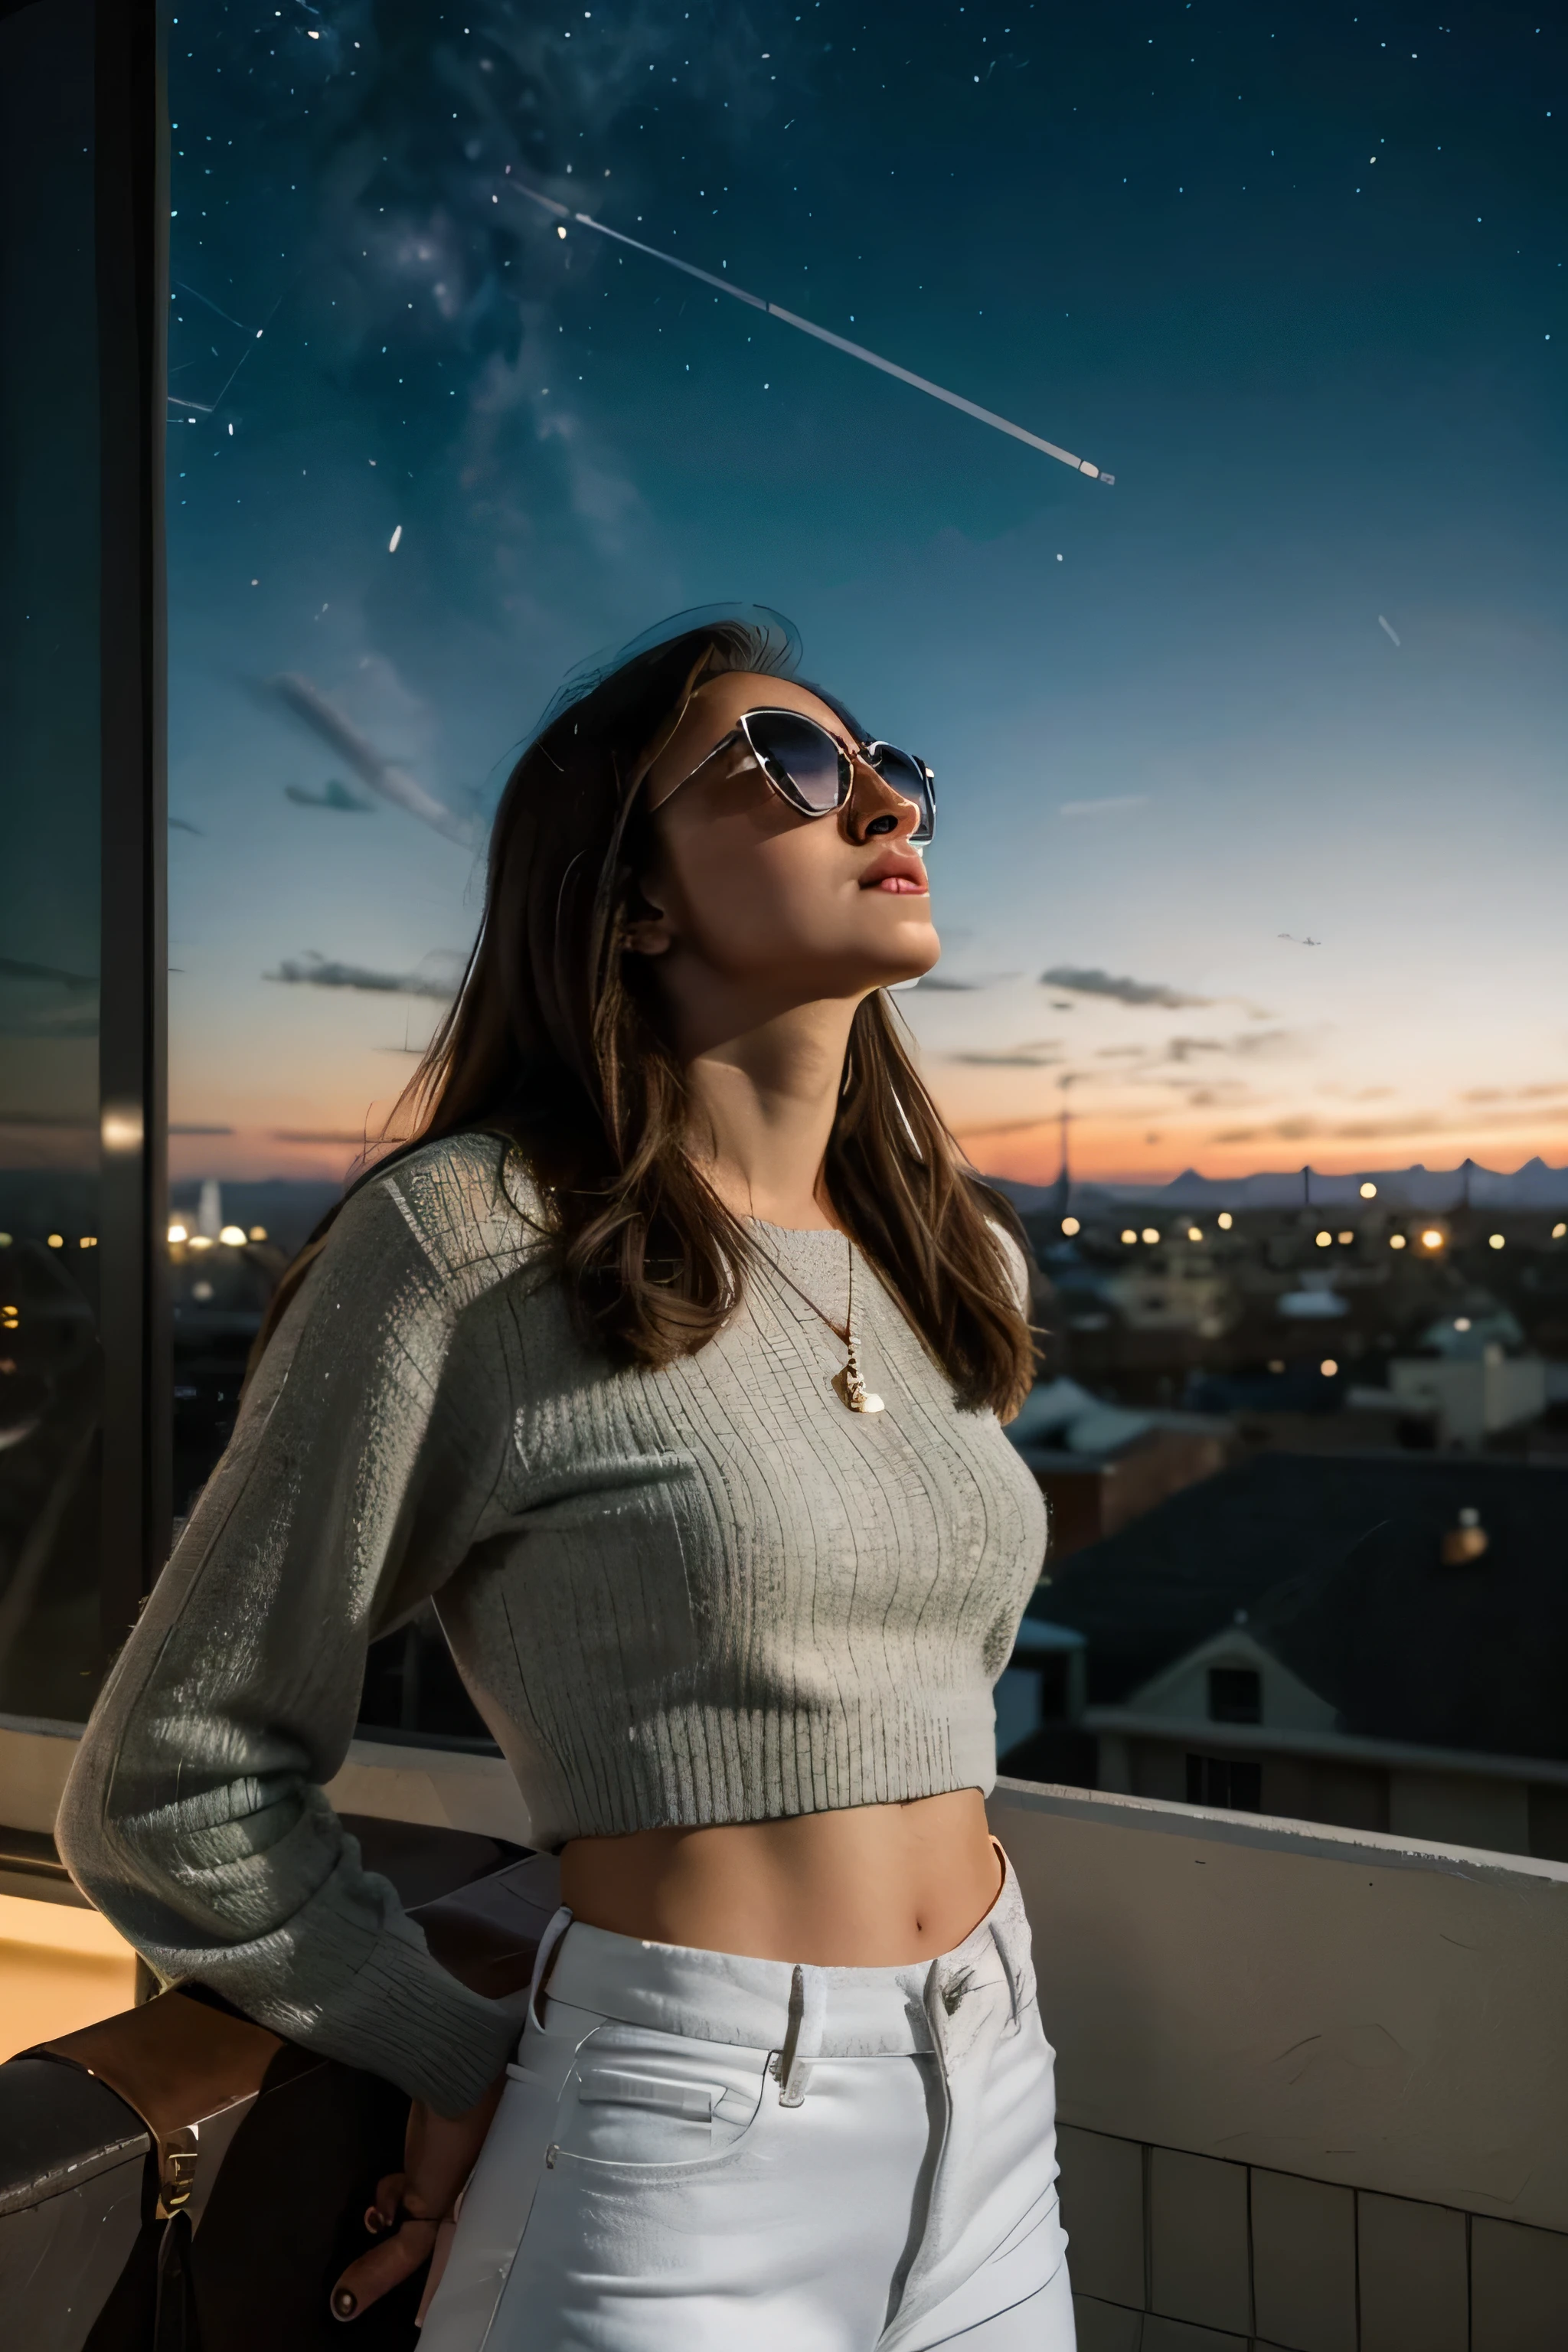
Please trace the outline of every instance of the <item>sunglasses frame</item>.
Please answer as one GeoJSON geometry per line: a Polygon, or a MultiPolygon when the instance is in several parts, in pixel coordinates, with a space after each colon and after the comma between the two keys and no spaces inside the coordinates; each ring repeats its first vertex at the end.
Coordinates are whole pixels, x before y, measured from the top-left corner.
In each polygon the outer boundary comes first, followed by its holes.
{"type": "Polygon", "coordinates": [[[930,807],[930,824],[922,819],[910,837],[913,845],[929,845],[934,835],[937,805],[934,772],[928,763],[879,738],[856,745],[849,753],[822,723],[809,714],[782,706],[760,706],[741,715],[735,725],[684,778],[662,796],[660,805],[693,779],[714,757],[742,740],[769,787],[797,814],[812,821],[842,811],[853,791],[854,767],[857,757],[881,778],[880,758],[892,751],[917,769],[923,779],[930,807]],[[780,776],[773,773],[769,757],[754,740],[750,730],[752,719],[780,717],[816,730],[834,749],[838,763],[839,790],[837,799],[831,808],[817,809],[809,805],[779,761],[780,776]]]}

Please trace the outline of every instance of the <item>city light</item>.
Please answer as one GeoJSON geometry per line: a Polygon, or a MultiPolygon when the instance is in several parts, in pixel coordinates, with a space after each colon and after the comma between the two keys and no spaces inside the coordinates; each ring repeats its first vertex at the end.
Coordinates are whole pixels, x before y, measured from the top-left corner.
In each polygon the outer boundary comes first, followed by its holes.
{"type": "Polygon", "coordinates": [[[1196,1243],[1203,1239],[1202,1229],[1193,1224],[1187,1228],[1186,1237],[1191,1242],[1196,1243]]]}
{"type": "Polygon", "coordinates": [[[57,1233],[51,1233],[47,1237],[47,1247],[58,1249],[64,1246],[63,1236],[57,1233]]]}
{"type": "Polygon", "coordinates": [[[1157,1229],[1150,1227],[1142,1230],[1142,1239],[1144,1244],[1157,1244],[1161,1237],[1157,1229]]]}
{"type": "Polygon", "coordinates": [[[1269,1361],[1268,1368],[1270,1374],[1279,1375],[1283,1373],[1286,1368],[1283,1360],[1274,1360],[1269,1361]]]}
{"type": "Polygon", "coordinates": [[[1467,1317],[1460,1317],[1455,1318],[1453,1327],[1455,1330],[1461,1333],[1469,1331],[1472,1327],[1470,1318],[1467,1317]]]}
{"type": "Polygon", "coordinates": [[[141,1106],[134,1103],[104,1106],[100,1118],[100,1138],[103,1149],[110,1153],[132,1153],[141,1150],[143,1139],[143,1117],[141,1106]]]}
{"type": "Polygon", "coordinates": [[[1395,1233],[1390,1236],[1390,1247],[1396,1249],[1403,1249],[1406,1244],[1406,1238],[1404,1234],[1395,1233]]]}
{"type": "Polygon", "coordinates": [[[1553,1225],[1551,1237],[1555,1240],[1563,1238],[1568,1233],[1568,1223],[1560,1222],[1553,1225]]]}
{"type": "Polygon", "coordinates": [[[1318,1232],[1315,1237],[1317,1246],[1322,1249],[1332,1245],[1332,1237],[1331,1233],[1325,1230],[1318,1232]]]}
{"type": "Polygon", "coordinates": [[[1342,1245],[1352,1244],[1355,1237],[1352,1230],[1345,1230],[1339,1233],[1337,1237],[1339,1242],[1342,1245]]]}
{"type": "Polygon", "coordinates": [[[1321,1361],[1320,1368],[1321,1377],[1331,1378],[1337,1375],[1339,1370],[1339,1366],[1336,1360],[1331,1359],[1326,1359],[1321,1361]]]}
{"type": "MultiPolygon", "coordinates": [[[[267,1228],[258,1224],[250,1227],[248,1238],[252,1242],[265,1242],[268,1238],[267,1228]]],[[[1072,1230],[1077,1231],[1077,1221],[1068,1221],[1071,1224],[1072,1230]]]]}
{"type": "Polygon", "coordinates": [[[1361,1197],[1365,1200],[1370,1200],[1376,1197],[1377,1188],[1374,1182],[1363,1181],[1359,1188],[1361,1197]]]}
{"type": "Polygon", "coordinates": [[[1505,1245],[1505,1236],[1500,1234],[1494,1234],[1489,1236],[1489,1246],[1494,1250],[1501,1250],[1505,1245]]]}
{"type": "Polygon", "coordinates": [[[193,1249],[203,1250],[212,1245],[210,1237],[198,1234],[189,1236],[189,1244],[193,1249]]]}
{"type": "Polygon", "coordinates": [[[13,1242],[13,1237],[9,1233],[0,1232],[0,1248],[7,1248],[11,1246],[13,1242]]]}
{"type": "Polygon", "coordinates": [[[1442,1231],[1434,1227],[1424,1230],[1421,1235],[1422,1245],[1430,1250],[1436,1250],[1442,1247],[1445,1237],[1442,1231]]]}
{"type": "Polygon", "coordinates": [[[97,1236],[81,1236],[78,1245],[84,1250],[91,1249],[97,1246],[97,1236]]]}
{"type": "Polygon", "coordinates": [[[1129,1228],[1122,1231],[1120,1237],[1121,1242],[1125,1244],[1132,1244],[1137,1242],[1138,1236],[1135,1230],[1129,1228]]]}
{"type": "MultiPolygon", "coordinates": [[[[1068,1216],[1061,1219],[1061,1230],[1064,1234],[1070,1237],[1077,1234],[1080,1229],[1080,1223],[1076,1217],[1068,1216]]],[[[264,1238],[258,1229],[255,1237],[264,1238]]]]}
{"type": "Polygon", "coordinates": [[[1228,1232],[1233,1227],[1233,1218],[1229,1212],[1223,1212],[1218,1214],[1216,1222],[1220,1230],[1228,1232]]]}
{"type": "Polygon", "coordinates": [[[219,1238],[226,1246],[243,1246],[247,1239],[244,1229],[233,1224],[224,1225],[221,1230],[219,1238]]]}
{"type": "Polygon", "coordinates": [[[187,1229],[183,1223],[171,1223],[168,1229],[167,1238],[170,1244],[176,1244],[184,1243],[188,1239],[187,1229]]]}

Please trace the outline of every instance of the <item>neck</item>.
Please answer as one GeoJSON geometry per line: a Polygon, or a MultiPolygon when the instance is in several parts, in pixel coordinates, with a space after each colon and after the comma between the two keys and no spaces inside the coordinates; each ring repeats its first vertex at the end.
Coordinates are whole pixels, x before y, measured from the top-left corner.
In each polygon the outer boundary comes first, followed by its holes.
{"type": "Polygon", "coordinates": [[[685,1066],[691,1104],[690,1150],[731,1213],[793,1228],[829,1227],[837,1223],[824,1186],[825,1160],[837,1107],[849,1033],[858,1000],[826,1000],[791,1008],[694,1054],[685,1066]]]}

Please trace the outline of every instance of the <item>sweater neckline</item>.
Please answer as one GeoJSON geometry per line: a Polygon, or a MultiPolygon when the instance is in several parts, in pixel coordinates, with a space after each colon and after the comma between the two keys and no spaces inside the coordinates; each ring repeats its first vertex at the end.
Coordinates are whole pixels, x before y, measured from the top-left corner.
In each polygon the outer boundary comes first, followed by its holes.
{"type": "Polygon", "coordinates": [[[784,1226],[755,1217],[747,1219],[749,1224],[762,1234],[777,1237],[788,1243],[846,1243],[853,1249],[853,1244],[840,1229],[832,1227],[795,1228],[784,1226]]]}

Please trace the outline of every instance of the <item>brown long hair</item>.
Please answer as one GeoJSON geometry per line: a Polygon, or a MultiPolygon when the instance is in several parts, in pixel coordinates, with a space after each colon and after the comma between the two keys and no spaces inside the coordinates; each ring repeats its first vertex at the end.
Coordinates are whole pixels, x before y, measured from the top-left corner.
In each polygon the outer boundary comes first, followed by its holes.
{"type": "MultiPolygon", "coordinates": [[[[697,625],[667,625],[610,665],[568,683],[512,770],[493,823],[483,921],[460,988],[382,1137],[397,1157],[439,1138],[486,1129],[511,1139],[547,1194],[555,1261],[580,1323],[615,1360],[660,1365],[710,1340],[739,1305],[750,1249],[745,1232],[706,1181],[687,1150],[689,1103],[683,1073],[666,1035],[647,959],[626,952],[625,934],[638,877],[651,863],[653,835],[637,785],[703,679],[730,670],[777,675],[793,669],[797,642],[787,624],[753,607],[743,617],[691,615],[697,625]]],[[[856,1012],[825,1173],[834,1209],[896,1294],[963,1404],[1014,1412],[1033,1378],[1033,1349],[992,1221],[1013,1222],[1009,1207],[972,1176],[911,1062],[887,998],[876,992],[856,1012]]],[[[262,1347],[317,1250],[324,1226],[286,1276],[259,1343],[262,1347]]]]}

